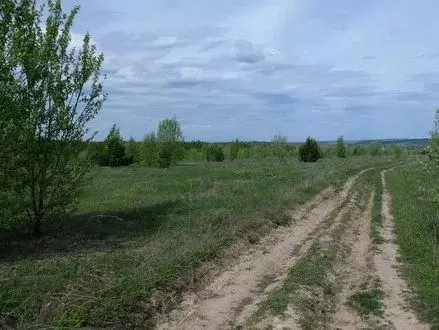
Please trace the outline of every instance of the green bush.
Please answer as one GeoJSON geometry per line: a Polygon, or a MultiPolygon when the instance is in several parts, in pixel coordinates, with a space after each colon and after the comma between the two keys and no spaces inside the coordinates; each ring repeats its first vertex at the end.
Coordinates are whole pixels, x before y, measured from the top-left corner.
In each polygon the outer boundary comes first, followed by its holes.
{"type": "Polygon", "coordinates": [[[344,142],[344,140],[343,136],[340,136],[337,141],[336,148],[336,154],[338,158],[346,158],[347,154],[347,148],[344,142]]]}
{"type": "Polygon", "coordinates": [[[131,163],[139,163],[140,161],[140,147],[139,143],[134,140],[134,138],[130,138],[126,145],[126,156],[130,164],[131,163]]]}
{"type": "Polygon", "coordinates": [[[154,132],[149,132],[151,133],[146,134],[140,148],[140,157],[142,164],[143,164],[149,167],[153,167],[157,165],[158,161],[158,146],[156,136],[154,132]]]}
{"type": "Polygon", "coordinates": [[[225,160],[225,156],[223,150],[220,146],[212,144],[206,147],[206,160],[210,162],[213,161],[217,162],[221,162],[225,160]]]}
{"type": "Polygon", "coordinates": [[[157,165],[158,163],[159,168],[168,168],[172,165],[173,161],[173,152],[174,150],[173,145],[174,144],[170,143],[163,142],[158,144],[157,165]]]}
{"type": "Polygon", "coordinates": [[[279,135],[275,135],[271,142],[272,146],[273,156],[277,158],[278,159],[280,163],[284,163],[286,161],[287,155],[287,137],[279,135]]]}
{"type": "Polygon", "coordinates": [[[109,133],[103,144],[103,146],[98,157],[98,164],[102,166],[108,166],[113,167],[126,166],[131,164],[133,160],[126,156],[126,150],[125,143],[121,137],[119,128],[114,124],[109,133]]]}
{"type": "Polygon", "coordinates": [[[308,162],[315,162],[321,158],[322,158],[322,153],[320,148],[316,140],[310,137],[308,137],[305,143],[300,146],[299,151],[299,158],[301,161],[308,162]]]}

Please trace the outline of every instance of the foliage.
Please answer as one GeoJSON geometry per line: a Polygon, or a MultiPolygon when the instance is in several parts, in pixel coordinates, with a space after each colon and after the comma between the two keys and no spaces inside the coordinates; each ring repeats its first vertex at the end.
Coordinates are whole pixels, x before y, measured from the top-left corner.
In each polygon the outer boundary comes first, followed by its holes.
{"type": "Polygon", "coordinates": [[[99,158],[100,162],[99,165],[104,166],[117,167],[122,166],[126,166],[132,163],[132,159],[128,158],[126,154],[126,150],[125,143],[121,136],[120,131],[116,124],[114,124],[111,129],[104,142],[104,146],[102,151],[103,153],[99,158]]]}
{"type": "Polygon", "coordinates": [[[181,127],[175,115],[170,119],[165,119],[159,122],[157,133],[157,140],[159,143],[164,142],[172,143],[183,142],[183,135],[181,127]]]}
{"type": "Polygon", "coordinates": [[[402,147],[396,144],[395,144],[391,146],[391,150],[393,155],[394,155],[395,158],[401,158],[403,155],[404,151],[402,147]]]}
{"type": "Polygon", "coordinates": [[[3,206],[24,216],[33,223],[35,233],[39,233],[43,221],[61,215],[69,210],[81,185],[85,182],[91,166],[90,156],[86,151],[86,136],[90,136],[87,123],[99,112],[105,99],[100,71],[103,60],[103,54],[97,54],[96,47],[92,45],[90,35],[86,34],[80,48],[72,49],[70,30],[80,8],[75,6],[69,13],[64,13],[60,1],[47,1],[46,6],[38,7],[36,1],[25,1],[3,0],[0,5],[0,185],[13,202],[3,206]]]}
{"type": "Polygon", "coordinates": [[[174,146],[175,145],[170,142],[162,142],[158,144],[157,163],[160,169],[161,168],[169,168],[172,164],[174,158],[173,155],[174,150],[174,146]]]}
{"type": "Polygon", "coordinates": [[[360,145],[356,145],[354,147],[353,146],[352,155],[357,156],[366,155],[367,153],[367,149],[364,147],[360,145]]]}
{"type": "Polygon", "coordinates": [[[157,152],[158,154],[158,148],[156,136],[154,132],[148,132],[150,133],[146,134],[142,143],[141,148],[140,154],[141,162],[145,165],[149,167],[154,167],[157,163],[158,157],[157,152]]]}
{"type": "Polygon", "coordinates": [[[236,160],[238,158],[240,146],[239,141],[238,139],[237,139],[233,141],[230,146],[230,159],[232,160],[236,160]]]}
{"type": "Polygon", "coordinates": [[[299,158],[301,161],[308,162],[315,162],[321,158],[322,158],[322,153],[320,148],[316,140],[310,137],[308,137],[305,143],[300,146],[299,151],[299,158]]]}
{"type": "Polygon", "coordinates": [[[127,143],[126,146],[126,156],[127,160],[130,164],[135,163],[139,163],[140,161],[140,148],[139,143],[136,142],[132,136],[127,143]]]}
{"type": "Polygon", "coordinates": [[[206,160],[210,162],[214,161],[217,162],[221,162],[225,160],[225,156],[222,148],[218,145],[214,144],[211,144],[206,147],[205,156],[206,154],[206,160]]]}
{"type": "Polygon", "coordinates": [[[286,161],[287,153],[287,137],[279,135],[275,135],[272,140],[273,151],[273,155],[278,159],[280,163],[284,163],[286,161]]]}
{"type": "Polygon", "coordinates": [[[383,147],[382,146],[379,142],[373,142],[368,146],[369,154],[372,156],[379,156],[382,152],[383,147]]]}
{"type": "Polygon", "coordinates": [[[336,153],[337,157],[342,158],[346,158],[347,154],[347,148],[344,142],[344,140],[343,136],[341,136],[337,139],[336,148],[336,153]]]}
{"type": "Polygon", "coordinates": [[[439,322],[439,244],[438,195],[439,178],[436,165],[431,164],[435,171],[425,171],[423,166],[419,166],[419,162],[396,168],[387,174],[388,185],[392,195],[392,210],[396,225],[397,243],[400,249],[402,260],[407,267],[402,267],[402,274],[407,278],[407,282],[413,286],[413,290],[417,295],[410,295],[411,305],[418,312],[421,319],[433,325],[434,330],[439,322]],[[409,267],[414,264],[417,267],[409,267]]]}
{"type": "Polygon", "coordinates": [[[184,158],[184,151],[181,150],[181,145],[183,141],[183,135],[181,127],[175,115],[170,119],[166,119],[160,122],[159,123],[157,131],[158,155],[158,162],[160,168],[165,168],[170,166],[174,163],[180,158],[184,158]]]}

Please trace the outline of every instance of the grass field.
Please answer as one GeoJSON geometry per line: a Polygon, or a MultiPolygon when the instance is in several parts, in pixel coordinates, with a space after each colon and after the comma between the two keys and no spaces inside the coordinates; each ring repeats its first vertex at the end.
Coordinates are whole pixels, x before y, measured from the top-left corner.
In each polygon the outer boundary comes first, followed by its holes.
{"type": "Polygon", "coordinates": [[[388,174],[388,180],[393,199],[393,212],[396,222],[397,242],[401,249],[401,253],[406,266],[403,272],[415,294],[412,298],[413,305],[423,319],[433,325],[433,329],[439,329],[439,207],[437,196],[431,192],[439,185],[439,178],[428,173],[418,163],[409,167],[396,169],[388,174]]]}
{"type": "MultiPolygon", "coordinates": [[[[1,232],[0,297],[0,327],[30,328],[91,326],[96,327],[144,327],[152,322],[151,314],[157,310],[166,310],[177,302],[182,291],[198,285],[205,274],[200,266],[211,260],[217,260],[232,243],[238,241],[253,244],[272,227],[290,222],[286,211],[307,200],[328,185],[340,186],[347,178],[365,168],[394,162],[394,158],[378,157],[354,157],[346,159],[326,159],[314,164],[294,162],[283,165],[268,161],[209,164],[203,163],[180,165],[167,170],[149,169],[138,167],[113,169],[105,168],[97,170],[94,181],[85,190],[79,201],[78,210],[71,219],[46,226],[46,234],[37,239],[2,228],[1,232]]],[[[394,184],[396,190],[405,188],[394,184]]],[[[425,316],[433,317],[433,310],[425,316]]],[[[431,233],[425,241],[432,240],[431,233]]],[[[411,255],[406,251],[405,255],[408,259],[411,255]]],[[[405,222],[401,221],[400,230],[405,222]]]]}

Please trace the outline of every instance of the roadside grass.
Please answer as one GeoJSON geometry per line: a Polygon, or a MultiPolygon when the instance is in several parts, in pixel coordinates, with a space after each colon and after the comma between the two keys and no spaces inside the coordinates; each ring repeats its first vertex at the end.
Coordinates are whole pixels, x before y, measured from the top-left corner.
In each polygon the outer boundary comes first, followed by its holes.
{"type": "Polygon", "coordinates": [[[356,310],[362,317],[372,315],[381,316],[382,314],[382,291],[378,289],[368,289],[365,284],[361,289],[361,290],[350,296],[349,301],[349,305],[356,310]]]}
{"type": "Polygon", "coordinates": [[[374,177],[375,190],[374,203],[372,217],[372,226],[371,230],[373,247],[375,247],[380,244],[384,242],[381,234],[381,229],[383,225],[382,212],[382,205],[383,189],[381,175],[379,171],[374,177]]]}
{"type": "Polygon", "coordinates": [[[267,161],[212,164],[202,163],[182,165],[166,170],[136,167],[112,169],[106,168],[98,169],[94,181],[86,188],[79,201],[78,210],[71,218],[47,224],[45,234],[37,239],[13,228],[0,227],[0,328],[94,327],[113,328],[142,328],[153,325],[153,314],[157,311],[165,311],[176,304],[182,292],[191,287],[196,287],[207,274],[200,269],[202,265],[223,256],[224,250],[240,239],[252,244],[272,227],[288,223],[287,211],[306,201],[328,185],[340,186],[350,176],[365,168],[394,162],[392,158],[354,157],[343,160],[327,159],[314,164],[304,164],[295,161],[282,165],[267,161]]]}
{"type": "Polygon", "coordinates": [[[439,329],[439,203],[436,194],[439,178],[426,172],[420,164],[413,164],[407,167],[395,169],[387,174],[387,181],[392,197],[392,211],[395,218],[396,226],[397,242],[399,246],[404,264],[403,271],[414,294],[411,298],[412,305],[423,320],[431,324],[434,329],[439,329]]]}

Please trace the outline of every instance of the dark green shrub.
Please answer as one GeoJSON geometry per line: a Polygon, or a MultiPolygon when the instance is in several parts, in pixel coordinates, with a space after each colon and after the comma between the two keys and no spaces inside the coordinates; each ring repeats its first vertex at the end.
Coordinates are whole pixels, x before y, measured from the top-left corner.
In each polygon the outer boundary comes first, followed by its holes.
{"type": "Polygon", "coordinates": [[[344,140],[343,136],[342,136],[338,138],[336,146],[336,153],[338,158],[346,158],[347,154],[347,148],[345,142],[344,144],[344,140]]]}
{"type": "Polygon", "coordinates": [[[126,145],[126,157],[130,164],[135,163],[139,163],[140,161],[140,143],[137,142],[133,139],[135,138],[130,138],[126,145]]]}
{"type": "Polygon", "coordinates": [[[223,150],[220,146],[212,144],[206,147],[206,160],[210,162],[213,161],[217,162],[221,162],[224,161],[225,157],[223,150]]]}
{"type": "Polygon", "coordinates": [[[299,158],[301,161],[308,162],[315,162],[321,158],[322,158],[322,153],[320,148],[316,140],[310,137],[308,137],[305,143],[300,146],[299,151],[299,158]]]}
{"type": "Polygon", "coordinates": [[[140,157],[142,164],[143,164],[149,167],[153,167],[157,165],[158,153],[158,145],[156,137],[154,132],[151,132],[146,135],[145,136],[140,148],[140,157]]]}
{"type": "Polygon", "coordinates": [[[126,150],[125,143],[122,138],[120,134],[119,128],[114,124],[103,144],[103,149],[99,152],[98,159],[98,164],[102,166],[108,166],[113,167],[126,166],[132,164],[132,159],[128,158],[126,154],[126,150]]]}
{"type": "Polygon", "coordinates": [[[173,145],[174,144],[170,143],[163,142],[158,144],[157,163],[158,167],[161,168],[168,168],[172,165],[173,161],[173,152],[174,150],[173,145]]]}

